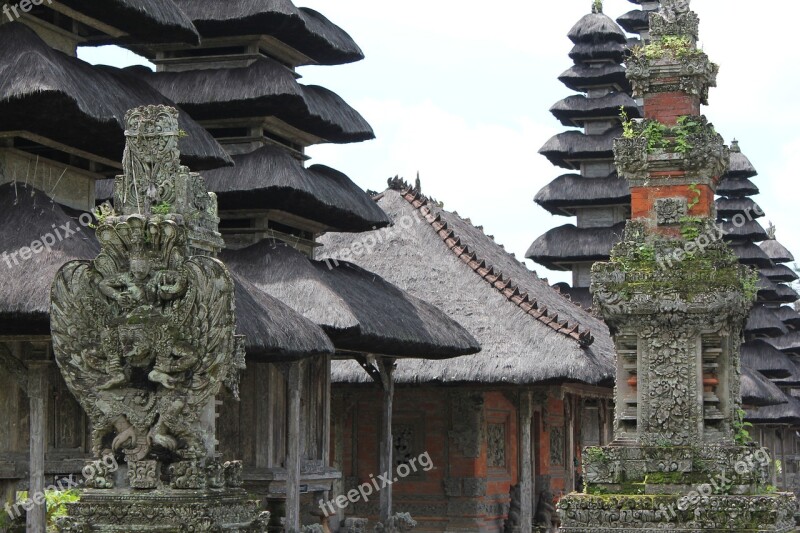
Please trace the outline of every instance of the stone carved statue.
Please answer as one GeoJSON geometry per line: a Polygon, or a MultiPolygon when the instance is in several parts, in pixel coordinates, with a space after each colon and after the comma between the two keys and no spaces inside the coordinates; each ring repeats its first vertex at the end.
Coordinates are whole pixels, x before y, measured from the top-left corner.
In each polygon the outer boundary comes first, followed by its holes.
{"type": "Polygon", "coordinates": [[[661,5],[659,13],[667,22],[674,23],[680,15],[688,13],[691,9],[690,0],[661,0],[661,5]]]}
{"type": "MultiPolygon", "coordinates": [[[[126,116],[127,143],[124,159],[124,174],[115,180],[115,208],[105,207],[97,233],[102,250],[94,260],[67,262],[57,274],[52,287],[51,326],[55,356],[65,381],[91,420],[94,457],[111,454],[128,462],[128,491],[94,500],[91,491],[83,496],[70,520],[91,522],[111,513],[132,531],[153,520],[175,520],[177,528],[187,523],[176,509],[203,507],[197,523],[212,524],[220,531],[236,530],[224,525],[251,523],[258,530],[255,509],[243,496],[240,479],[241,463],[236,460],[221,464],[215,452],[214,399],[223,384],[236,393],[244,361],[243,340],[235,335],[234,283],[224,264],[213,257],[221,242],[217,227],[215,195],[208,193],[201,177],[179,164],[177,110],[164,106],[151,106],[130,110],[126,116]],[[215,488],[215,494],[184,496],[155,505],[142,495],[143,490],[185,491],[215,488]],[[136,509],[152,507],[149,515],[136,509]]],[[[100,492],[113,486],[111,482],[91,487],[100,492]]]]}

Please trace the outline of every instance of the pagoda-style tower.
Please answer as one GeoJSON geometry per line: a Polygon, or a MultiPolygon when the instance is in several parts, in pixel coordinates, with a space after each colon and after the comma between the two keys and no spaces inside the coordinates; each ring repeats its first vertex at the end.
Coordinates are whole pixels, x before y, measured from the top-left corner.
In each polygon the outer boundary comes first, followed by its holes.
{"type": "Polygon", "coordinates": [[[592,269],[592,285],[595,307],[602,312],[617,345],[615,441],[609,446],[584,450],[586,494],[572,494],[558,503],[564,532],[629,532],[660,529],[676,531],[792,531],[796,501],[791,494],[766,494],[770,462],[768,452],[743,445],[740,388],[740,348],[744,319],[757,293],[757,274],[741,264],[725,242],[716,238],[714,194],[719,180],[729,166],[729,149],[700,111],[719,70],[697,46],[699,19],[684,0],[664,0],[658,12],[650,14],[650,43],[634,51],[626,66],[635,96],[643,100],[644,121],[624,124],[624,135],[614,145],[616,169],[630,184],[632,210],[623,241],[614,247],[609,263],[596,263],[592,269]]]}
{"type": "Polygon", "coordinates": [[[591,304],[589,289],[591,264],[595,261],[607,259],[612,245],[620,239],[625,220],[629,217],[630,192],[624,181],[618,177],[613,162],[613,140],[620,135],[620,108],[632,118],[640,117],[639,108],[629,94],[630,88],[622,63],[627,47],[627,37],[614,21],[602,12],[601,4],[595,3],[591,13],[584,16],[567,34],[574,45],[569,55],[575,64],[558,78],[569,88],[584,94],[570,96],[556,103],[551,109],[552,114],[565,126],[583,131],[571,130],[554,136],[539,151],[555,165],[573,171],[555,178],[534,197],[537,203],[555,215],[577,218],[576,224],[567,224],[550,230],[535,240],[525,256],[554,270],[571,270],[573,274],[572,287],[566,289],[573,299],[587,306],[591,304]]]}

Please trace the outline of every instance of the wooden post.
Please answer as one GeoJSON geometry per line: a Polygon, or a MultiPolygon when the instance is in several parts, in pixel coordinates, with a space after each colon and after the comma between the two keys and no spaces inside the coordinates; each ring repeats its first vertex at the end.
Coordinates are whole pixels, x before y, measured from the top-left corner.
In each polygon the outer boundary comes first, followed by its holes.
{"type": "Polygon", "coordinates": [[[531,445],[532,395],[530,390],[526,390],[520,393],[519,406],[520,430],[520,443],[519,447],[520,461],[520,469],[519,473],[520,481],[520,533],[531,533],[533,518],[533,503],[532,499],[533,481],[533,475],[531,445]]]}
{"type": "MultiPolygon", "coordinates": [[[[29,489],[28,494],[30,499],[43,498],[45,486],[44,472],[47,437],[47,427],[46,404],[48,389],[48,381],[49,363],[45,361],[29,361],[28,366],[28,394],[30,405],[30,426],[29,489]]],[[[27,514],[26,529],[28,533],[41,533],[46,531],[46,508],[43,503],[34,506],[27,514]]]]}
{"type": "MultiPolygon", "coordinates": [[[[393,454],[392,418],[393,408],[394,384],[393,372],[394,368],[394,361],[389,358],[379,357],[378,361],[383,388],[382,437],[380,459],[380,465],[381,475],[385,475],[392,479],[394,475],[393,454]]],[[[386,485],[380,492],[380,521],[385,525],[392,514],[392,485],[386,485]]]]}
{"type": "Polygon", "coordinates": [[[296,533],[300,531],[301,524],[300,519],[300,455],[302,444],[300,422],[303,364],[302,362],[292,364],[290,368],[287,387],[289,393],[287,455],[286,467],[287,471],[286,496],[286,508],[285,531],[289,533],[296,533]]]}

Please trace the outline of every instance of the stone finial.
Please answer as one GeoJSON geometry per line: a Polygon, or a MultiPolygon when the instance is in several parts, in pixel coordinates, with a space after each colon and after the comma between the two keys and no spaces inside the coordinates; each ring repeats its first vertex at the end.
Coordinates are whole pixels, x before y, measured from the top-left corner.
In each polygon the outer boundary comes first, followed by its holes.
{"type": "Polygon", "coordinates": [[[594,14],[598,14],[603,13],[603,1],[601,0],[593,0],[592,7],[592,13],[594,14]]]}
{"type": "Polygon", "coordinates": [[[187,228],[189,241],[194,252],[214,255],[225,245],[218,231],[219,222],[216,195],[208,191],[202,177],[180,164],[179,140],[183,133],[179,126],[179,114],[176,108],[160,105],[135,108],[126,113],[126,146],[123,159],[123,175],[116,176],[114,190],[114,209],[119,221],[133,215],[147,216],[156,215],[187,228]]]}
{"type": "Polygon", "coordinates": [[[735,153],[741,153],[741,151],[738,140],[737,139],[733,139],[730,146],[730,152],[735,153]]]}

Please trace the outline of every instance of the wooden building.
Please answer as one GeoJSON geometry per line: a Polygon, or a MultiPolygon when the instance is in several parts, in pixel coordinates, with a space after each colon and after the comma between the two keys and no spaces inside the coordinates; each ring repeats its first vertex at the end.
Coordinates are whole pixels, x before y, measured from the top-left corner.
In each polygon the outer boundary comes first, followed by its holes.
{"type": "Polygon", "coordinates": [[[341,475],[328,461],[331,357],[357,358],[388,384],[385,402],[391,407],[391,365],[384,357],[447,357],[478,352],[480,346],[467,331],[434,307],[363,270],[346,265],[334,271],[309,259],[319,233],[330,230],[355,232],[387,225],[388,217],[347,176],[325,166],[306,167],[305,146],[322,142],[354,142],[373,138],[372,130],[360,115],[335,94],[323,88],[298,84],[295,66],[344,63],[364,57],[348,34],[314,11],[296,8],[291,2],[227,2],[223,9],[206,2],[133,2],[113,0],[101,6],[78,1],[60,3],[71,12],[38,9],[21,23],[0,25],[0,129],[9,140],[0,148],[4,223],[2,241],[13,252],[63,224],[83,225],[77,237],[65,238],[0,280],[0,315],[3,340],[0,404],[18,415],[3,421],[0,479],[4,499],[11,500],[18,489],[38,490],[57,476],[80,472],[88,453],[86,418],[69,395],[52,360],[49,335],[49,286],[56,268],[67,259],[93,257],[97,249],[85,211],[111,196],[113,176],[119,172],[124,140],[121,121],[127,109],[146,104],[181,105],[182,162],[207,176],[210,190],[218,190],[221,224],[236,285],[239,332],[247,336],[248,366],[241,387],[241,403],[224,396],[217,402],[219,453],[246,460],[245,485],[273,511],[276,526],[294,530],[320,519],[299,510],[325,494],[341,475]],[[115,43],[143,54],[157,64],[159,72],[90,66],[74,57],[76,45],[115,43]],[[65,36],[51,22],[64,23],[72,34],[65,36]],[[236,172],[211,170],[236,164],[236,172]]]}
{"type": "MultiPolygon", "coordinates": [[[[443,208],[397,180],[390,189],[376,197],[378,205],[393,219],[394,226],[361,235],[330,233],[323,237],[319,257],[331,264],[348,259],[381,275],[411,293],[432,302],[467,328],[483,346],[481,354],[444,361],[398,360],[395,375],[397,386],[393,430],[396,468],[426,454],[433,467],[400,480],[394,486],[396,509],[411,513],[421,530],[501,531],[505,527],[520,527],[555,516],[549,505],[562,494],[581,487],[578,471],[582,446],[610,442],[613,416],[610,385],[614,372],[614,349],[603,323],[553,289],[469,221],[443,208]],[[358,245],[369,241],[369,251],[358,245]]],[[[346,476],[338,494],[344,494],[382,472],[374,458],[381,433],[380,392],[352,361],[333,362],[334,409],[332,455],[346,476]]],[[[345,509],[342,515],[374,519],[378,511],[374,501],[361,501],[345,509]]]]}

